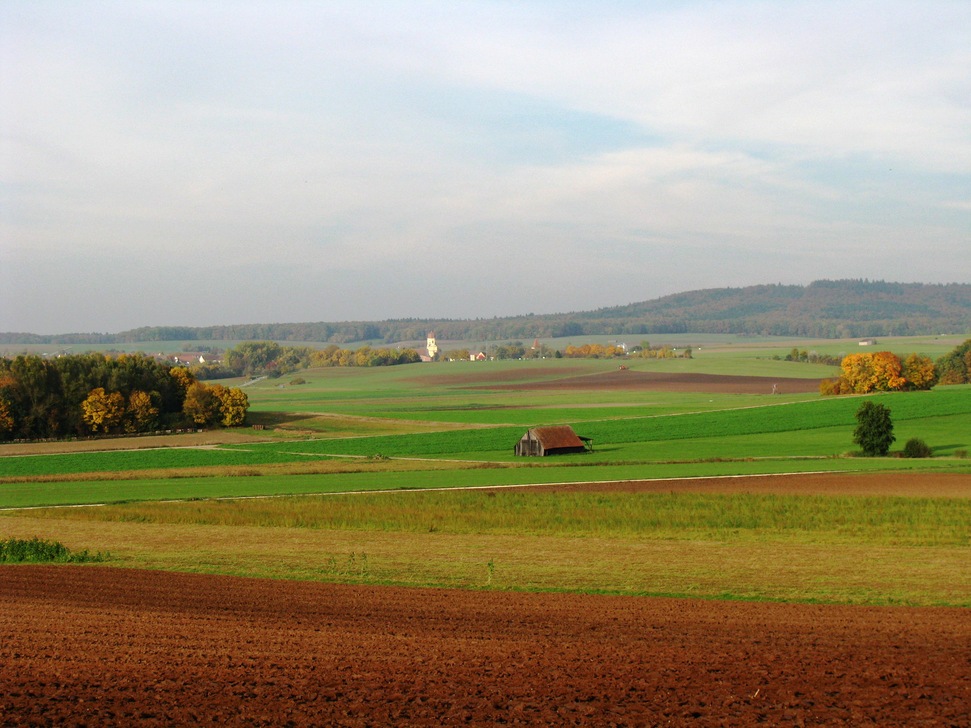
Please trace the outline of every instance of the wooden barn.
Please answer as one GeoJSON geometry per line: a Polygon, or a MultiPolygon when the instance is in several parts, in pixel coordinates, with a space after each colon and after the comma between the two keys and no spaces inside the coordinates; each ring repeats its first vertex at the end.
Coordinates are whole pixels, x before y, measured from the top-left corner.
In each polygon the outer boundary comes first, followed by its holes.
{"type": "Polygon", "coordinates": [[[579,437],[569,425],[532,428],[525,433],[515,447],[515,454],[519,456],[544,456],[558,454],[585,452],[588,448],[589,439],[579,437]]]}

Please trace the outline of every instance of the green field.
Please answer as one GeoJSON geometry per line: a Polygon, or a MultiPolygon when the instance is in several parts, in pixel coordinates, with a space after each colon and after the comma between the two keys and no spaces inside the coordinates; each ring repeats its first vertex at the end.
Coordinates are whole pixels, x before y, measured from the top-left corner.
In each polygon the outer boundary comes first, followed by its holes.
{"type": "MultiPolygon", "coordinates": [[[[287,377],[248,385],[252,421],[263,426],[192,448],[178,435],[151,442],[132,439],[130,449],[100,449],[98,441],[0,447],[0,509],[0,536],[55,538],[73,549],[110,552],[116,565],[372,583],[850,602],[971,605],[971,386],[875,396],[892,411],[898,453],[907,439],[918,436],[934,448],[932,459],[860,458],[851,439],[860,397],[823,398],[812,392],[771,394],[771,383],[831,376],[834,368],[782,361],[772,341],[708,342],[692,360],[632,361],[632,371],[767,377],[764,385],[742,394],[597,387],[597,375],[617,371],[617,362],[567,360],[440,363],[369,369],[325,369],[300,372],[307,384],[291,385],[287,377]],[[842,473],[847,481],[866,473],[947,475],[960,485],[955,495],[831,494],[580,493],[564,491],[472,491],[468,488],[812,472],[842,473]],[[528,426],[564,423],[593,440],[593,452],[540,459],[515,458],[512,447],[528,426]],[[580,376],[591,385],[562,390],[551,384],[580,376]],[[115,505],[51,509],[86,504],[115,505]]],[[[902,353],[929,342],[902,342],[902,353]]]]}

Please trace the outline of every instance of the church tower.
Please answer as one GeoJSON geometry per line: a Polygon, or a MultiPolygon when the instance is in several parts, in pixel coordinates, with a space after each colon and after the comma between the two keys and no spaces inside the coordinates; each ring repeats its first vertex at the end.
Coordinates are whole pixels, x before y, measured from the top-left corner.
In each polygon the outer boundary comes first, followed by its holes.
{"type": "Polygon", "coordinates": [[[427,352],[429,357],[433,359],[435,358],[439,350],[436,342],[435,333],[430,331],[427,336],[426,345],[427,352]]]}

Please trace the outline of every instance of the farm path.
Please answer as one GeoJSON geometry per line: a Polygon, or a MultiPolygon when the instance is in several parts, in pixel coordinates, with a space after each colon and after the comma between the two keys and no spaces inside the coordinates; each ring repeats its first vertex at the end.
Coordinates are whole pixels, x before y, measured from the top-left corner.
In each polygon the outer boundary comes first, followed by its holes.
{"type": "Polygon", "coordinates": [[[228,725],[605,725],[968,725],[971,700],[971,613],[967,610],[744,603],[642,598],[362,587],[72,566],[0,566],[0,725],[175,725],[211,722],[228,725]]]}

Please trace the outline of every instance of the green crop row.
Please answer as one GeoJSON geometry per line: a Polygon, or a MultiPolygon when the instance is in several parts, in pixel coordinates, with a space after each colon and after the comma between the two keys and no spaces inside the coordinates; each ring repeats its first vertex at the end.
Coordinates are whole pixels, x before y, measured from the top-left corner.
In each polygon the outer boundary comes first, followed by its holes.
{"type": "Polygon", "coordinates": [[[146,450],[125,450],[61,454],[42,456],[14,456],[0,458],[0,478],[29,477],[43,475],[63,475],[92,472],[114,472],[174,469],[215,466],[252,466],[295,461],[306,457],[267,449],[189,448],[169,448],[146,450]]]}
{"type": "MultiPolygon", "coordinates": [[[[277,442],[260,445],[261,449],[281,453],[298,452],[310,455],[321,454],[332,454],[362,456],[382,455],[388,457],[422,457],[511,450],[522,433],[520,428],[503,427],[439,432],[391,435],[350,438],[309,440],[297,443],[289,442],[277,442]]],[[[257,445],[247,445],[248,449],[257,445]]]]}
{"type": "MultiPolygon", "coordinates": [[[[855,424],[855,414],[861,403],[859,398],[836,397],[803,402],[663,417],[583,423],[583,434],[601,442],[639,442],[796,431],[802,431],[839,426],[852,428],[855,424]]],[[[901,393],[877,397],[879,401],[891,410],[892,419],[897,422],[950,415],[971,413],[971,391],[956,388],[925,392],[901,393]]]]}
{"type": "MultiPolygon", "coordinates": [[[[0,508],[9,508],[180,499],[244,497],[377,491],[445,489],[586,482],[750,475],[801,472],[871,472],[888,470],[891,461],[884,458],[807,459],[779,459],[765,460],[700,461],[677,463],[656,463],[612,464],[599,462],[564,464],[562,458],[550,464],[533,461],[531,466],[511,467],[468,467],[449,470],[370,471],[299,475],[270,474],[257,477],[224,476],[165,478],[153,477],[135,480],[113,480],[9,483],[0,486],[0,508]]],[[[892,460],[894,470],[971,474],[971,460],[938,459],[932,460],[892,460]]]]}
{"type": "MultiPolygon", "coordinates": [[[[775,405],[665,416],[630,417],[573,423],[579,434],[592,439],[601,454],[620,447],[617,457],[673,460],[712,457],[756,457],[839,453],[851,448],[849,437],[860,398],[829,398],[775,405]],[[824,445],[808,451],[800,444],[812,439],[811,433],[837,427],[824,445]],[[767,438],[747,447],[741,438],[754,435],[782,435],[782,440],[767,438]],[[684,445],[657,451],[651,444],[684,441],[684,445]],[[713,442],[701,448],[688,446],[688,440],[713,442]],[[776,450],[766,447],[776,441],[776,450]]],[[[212,466],[255,466],[299,461],[331,455],[351,456],[488,458],[512,460],[512,449],[524,431],[524,426],[499,427],[438,432],[249,444],[205,449],[171,448],[0,458],[0,478],[68,475],[80,473],[178,469],[212,466]]],[[[877,398],[889,407],[900,432],[915,437],[925,436],[924,429],[944,434],[961,430],[971,409],[971,390],[963,386],[931,391],[885,395],[877,398]]],[[[967,448],[967,441],[947,443],[952,449],[967,448]]]]}
{"type": "MultiPolygon", "coordinates": [[[[835,397],[774,405],[666,416],[628,417],[598,421],[574,422],[575,428],[580,435],[591,438],[597,445],[728,437],[767,433],[800,432],[833,427],[844,427],[850,432],[855,423],[854,415],[862,400],[854,397],[835,397]]],[[[367,437],[338,440],[319,440],[300,443],[300,452],[365,456],[379,454],[390,457],[471,456],[477,453],[511,453],[524,428],[507,426],[472,430],[367,437]]],[[[895,422],[971,413],[971,392],[966,388],[943,388],[929,392],[899,393],[877,398],[890,408],[895,422]]],[[[280,451],[292,450],[293,444],[275,443],[263,447],[280,451]]],[[[617,409],[610,409],[609,414],[616,418],[617,409]]]]}

